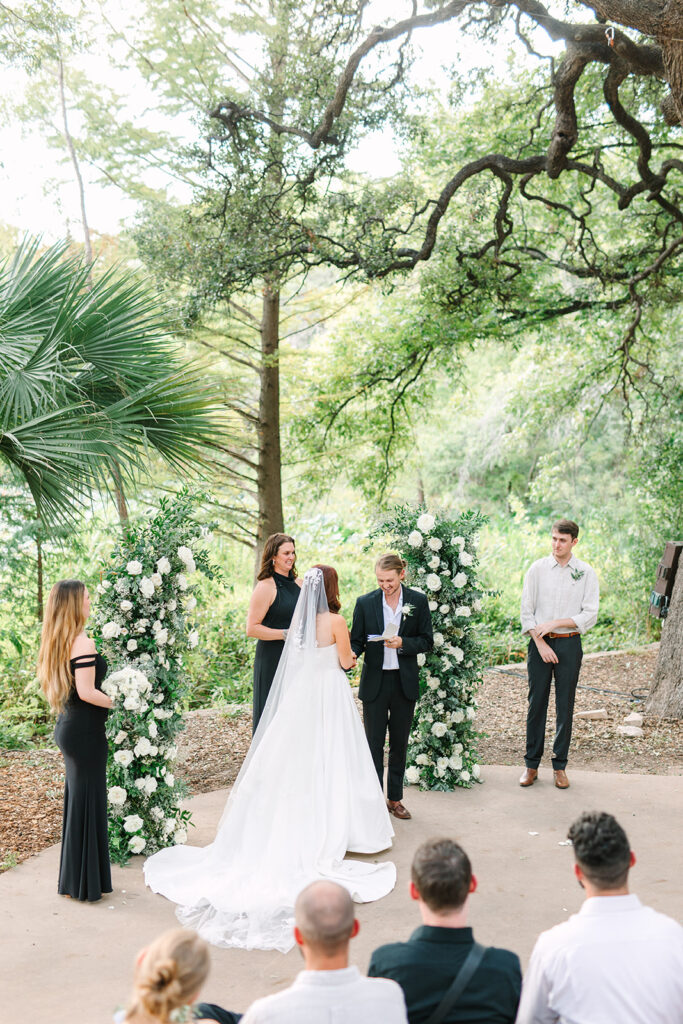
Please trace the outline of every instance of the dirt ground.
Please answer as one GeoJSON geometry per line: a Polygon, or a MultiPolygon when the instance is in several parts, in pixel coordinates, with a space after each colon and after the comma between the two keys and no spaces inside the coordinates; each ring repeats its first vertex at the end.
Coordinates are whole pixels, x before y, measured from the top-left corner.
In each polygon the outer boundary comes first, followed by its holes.
{"type": "MultiPolygon", "coordinates": [[[[683,722],[645,716],[643,738],[623,737],[615,731],[631,711],[641,711],[654,669],[657,654],[656,645],[633,653],[609,653],[585,656],[576,699],[574,727],[568,775],[572,768],[596,771],[648,774],[683,774],[683,722]],[[604,708],[608,717],[602,722],[576,718],[577,712],[604,708]]],[[[0,871],[60,840],[63,782],[62,758],[57,750],[0,751],[0,871]]],[[[186,731],[180,737],[176,775],[186,781],[191,794],[214,791],[230,784],[236,776],[251,739],[251,711],[248,707],[228,713],[218,710],[189,712],[186,731]]],[[[482,764],[522,765],[527,685],[524,664],[486,671],[479,695],[478,727],[483,734],[478,747],[482,764]]],[[[550,766],[554,711],[551,700],[546,749],[547,771],[550,766]]]]}

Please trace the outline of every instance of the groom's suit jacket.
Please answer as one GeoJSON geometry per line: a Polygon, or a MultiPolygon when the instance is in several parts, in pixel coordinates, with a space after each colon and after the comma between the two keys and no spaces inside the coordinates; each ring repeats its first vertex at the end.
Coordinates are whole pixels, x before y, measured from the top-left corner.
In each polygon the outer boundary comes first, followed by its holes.
{"type": "MultiPolygon", "coordinates": [[[[385,647],[382,641],[367,642],[368,635],[384,633],[384,622],[382,602],[383,591],[379,588],[358,598],[354,610],[351,634],[351,647],[358,657],[365,652],[358,697],[364,702],[372,702],[380,691],[385,647]]],[[[403,606],[412,605],[412,612],[402,616],[398,632],[402,639],[402,647],[397,651],[401,685],[406,699],[417,700],[419,696],[419,669],[416,655],[429,652],[433,646],[433,632],[427,597],[420,592],[403,585],[403,606]]]]}

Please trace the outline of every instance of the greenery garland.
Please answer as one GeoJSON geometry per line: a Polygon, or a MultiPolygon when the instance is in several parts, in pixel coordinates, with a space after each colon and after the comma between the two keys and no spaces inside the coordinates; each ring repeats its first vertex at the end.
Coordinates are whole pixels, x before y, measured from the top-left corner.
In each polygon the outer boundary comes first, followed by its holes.
{"type": "Polygon", "coordinates": [[[483,657],[473,626],[475,615],[481,611],[482,590],[479,585],[476,538],[487,517],[476,510],[451,517],[408,506],[396,508],[373,534],[385,536],[397,547],[407,564],[407,585],[427,595],[434,628],[434,646],[431,653],[418,655],[421,695],[417,704],[408,747],[406,781],[423,789],[449,791],[458,786],[470,788],[480,777],[477,749],[478,734],[474,728],[477,689],[481,681],[483,657]]]}
{"type": "Polygon", "coordinates": [[[111,672],[102,687],[115,700],[107,722],[109,753],[107,769],[110,855],[114,862],[124,864],[132,854],[150,854],[166,846],[186,842],[190,813],[179,808],[186,789],[174,778],[175,738],[183,726],[181,705],[188,683],[182,652],[197,645],[198,633],[194,620],[197,601],[191,578],[197,569],[210,579],[218,575],[201,545],[209,531],[193,518],[198,498],[184,489],[172,500],[161,499],[157,515],[130,529],[111,554],[111,563],[98,586],[99,601],[95,619],[98,645],[106,658],[111,672]]]}

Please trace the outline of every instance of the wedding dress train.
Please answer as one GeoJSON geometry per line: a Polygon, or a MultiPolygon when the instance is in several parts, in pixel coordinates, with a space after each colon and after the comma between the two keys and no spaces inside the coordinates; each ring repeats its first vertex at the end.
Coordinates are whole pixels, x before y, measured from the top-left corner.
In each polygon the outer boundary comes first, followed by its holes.
{"type": "Polygon", "coordinates": [[[144,863],[145,883],[179,905],[176,912],[180,922],[196,929],[206,940],[217,946],[288,950],[293,946],[294,902],[301,888],[318,878],[331,879],[345,886],[358,903],[379,899],[392,890],[396,875],[394,863],[343,859],[347,851],[368,855],[390,848],[393,830],[348,681],[339,664],[336,645],[320,646],[312,637],[312,622],[318,621],[316,636],[320,637],[321,611],[307,617],[305,603],[321,597],[306,592],[307,574],[299,603],[305,602],[290,634],[266,713],[229,799],[214,842],[206,848],[178,846],[160,851],[144,863]]]}

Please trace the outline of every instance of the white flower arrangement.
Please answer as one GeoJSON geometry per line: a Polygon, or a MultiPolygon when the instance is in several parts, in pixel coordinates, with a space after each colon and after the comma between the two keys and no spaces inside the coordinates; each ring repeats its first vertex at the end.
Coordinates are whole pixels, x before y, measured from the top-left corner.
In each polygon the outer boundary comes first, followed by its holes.
{"type": "Polygon", "coordinates": [[[428,533],[431,532],[436,524],[436,519],[432,514],[424,512],[418,518],[416,524],[418,529],[424,533],[428,533]]]}
{"type": "Polygon", "coordinates": [[[185,788],[172,772],[178,749],[173,741],[182,723],[181,695],[187,684],[180,649],[199,644],[199,631],[193,618],[198,603],[187,577],[198,569],[210,575],[213,571],[202,547],[206,533],[193,518],[193,498],[183,491],[171,501],[162,502],[160,513],[129,531],[114,553],[98,592],[100,596],[96,619],[103,652],[112,671],[102,687],[114,700],[106,725],[110,743],[108,780],[110,849],[112,860],[122,864],[135,853],[149,854],[180,840],[191,815],[180,807],[185,788]],[[172,646],[174,657],[166,653],[172,646]]]}

